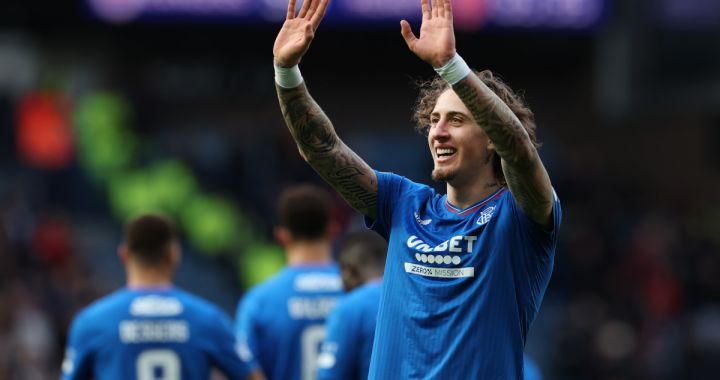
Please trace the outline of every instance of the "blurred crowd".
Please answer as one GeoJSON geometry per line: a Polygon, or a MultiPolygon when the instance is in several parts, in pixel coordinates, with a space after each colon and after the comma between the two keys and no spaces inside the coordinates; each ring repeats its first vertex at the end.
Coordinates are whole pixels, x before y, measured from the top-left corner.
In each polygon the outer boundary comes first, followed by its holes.
{"type": "Polygon", "coordinates": [[[0,378],[36,380],[58,378],[66,331],[73,316],[79,309],[108,291],[107,285],[95,280],[92,271],[79,256],[74,245],[75,235],[72,222],[64,217],[37,210],[21,193],[0,195],[0,293],[0,378]]]}
{"type": "Polygon", "coordinates": [[[573,192],[566,192],[564,206],[566,211],[554,275],[529,346],[547,360],[549,378],[574,379],[711,379],[718,373],[720,352],[720,248],[717,236],[703,235],[692,219],[691,203],[644,205],[641,199],[604,189],[601,196],[573,198],[573,192]]]}
{"type": "MultiPolygon", "coordinates": [[[[596,65],[615,62],[615,44],[607,61],[593,60],[599,49],[591,37],[500,37],[491,35],[461,37],[459,46],[468,47],[466,61],[498,69],[512,85],[524,90],[537,117],[543,157],[564,210],[554,273],[542,306],[528,338],[527,352],[535,359],[547,380],[712,380],[720,374],[720,154],[720,138],[717,109],[692,104],[698,98],[710,102],[703,93],[679,92],[694,73],[648,71],[646,81],[671,76],[678,91],[665,106],[647,105],[618,116],[598,104],[596,65]]],[[[33,85],[59,88],[71,97],[83,91],[110,89],[129,96],[137,117],[126,126],[138,135],[142,163],[173,156],[188,164],[202,188],[229,195],[257,226],[257,231],[270,241],[274,201],[283,186],[302,181],[320,182],[316,174],[301,160],[281,118],[273,92],[268,55],[272,40],[262,33],[246,42],[253,52],[226,53],[239,45],[236,38],[221,30],[179,40],[170,28],[143,45],[146,28],[108,32],[101,41],[46,38],[31,60],[46,71],[32,79],[15,73],[0,72],[0,380],[58,379],[68,324],[76,311],[123,283],[114,253],[122,221],[115,220],[103,189],[95,185],[77,162],[59,170],[34,168],[19,156],[15,131],[17,99],[33,85]],[[7,84],[22,79],[17,89],[7,84]]],[[[369,68],[367,60],[352,62],[334,49],[368,40],[379,45],[387,36],[354,32],[347,39],[317,39],[318,50],[328,56],[313,55],[303,72],[344,141],[375,168],[399,173],[419,182],[429,183],[430,161],[423,138],[412,133],[409,118],[414,93],[407,75],[423,68],[409,55],[387,55],[385,69],[369,68]],[[329,56],[342,63],[328,67],[322,59],[329,56]]],[[[200,294],[230,310],[239,295],[236,267],[218,265],[202,269],[213,274],[200,279],[233,278],[236,287],[218,283],[200,294]]],[[[178,275],[197,279],[200,266],[194,265],[192,251],[178,275]]],[[[362,228],[360,218],[347,208],[339,209],[349,229],[362,228]]],[[[378,54],[374,45],[352,53],[368,58],[378,54]]],[[[13,67],[9,55],[0,50],[0,68],[13,67]]],[[[622,100],[623,88],[609,87],[610,98],[622,100]]],[[[31,72],[35,66],[22,62],[14,66],[31,72]]]]}

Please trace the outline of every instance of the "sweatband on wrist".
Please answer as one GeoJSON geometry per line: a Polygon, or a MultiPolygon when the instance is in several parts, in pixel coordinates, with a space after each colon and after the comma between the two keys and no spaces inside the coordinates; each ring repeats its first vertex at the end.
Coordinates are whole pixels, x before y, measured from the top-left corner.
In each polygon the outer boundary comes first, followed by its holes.
{"type": "Polygon", "coordinates": [[[298,65],[293,66],[289,68],[281,67],[274,63],[273,63],[275,75],[275,81],[280,87],[287,88],[294,88],[298,86],[303,82],[303,78],[300,72],[298,65]]]}
{"type": "Polygon", "coordinates": [[[470,68],[459,54],[455,53],[455,55],[443,66],[435,69],[436,72],[452,86],[457,83],[471,73],[471,69],[470,68]]]}

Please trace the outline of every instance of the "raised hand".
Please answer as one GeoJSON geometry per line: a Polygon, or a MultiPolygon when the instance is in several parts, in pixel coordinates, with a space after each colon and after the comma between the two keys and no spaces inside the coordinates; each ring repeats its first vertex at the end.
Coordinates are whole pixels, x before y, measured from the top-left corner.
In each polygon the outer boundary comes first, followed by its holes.
{"type": "Polygon", "coordinates": [[[401,33],[411,51],[424,61],[436,68],[445,65],[454,55],[456,51],[451,0],[433,0],[431,7],[429,0],[421,0],[422,15],[422,21],[419,38],[413,33],[409,23],[405,20],[401,20],[401,33]]]}
{"type": "Polygon", "coordinates": [[[286,19],[274,43],[273,52],[275,62],[278,66],[285,67],[291,67],[299,63],[302,58],[307,51],[314,36],[314,33],[324,16],[329,2],[329,0],[304,0],[303,4],[298,14],[295,14],[296,0],[289,0],[286,19]]]}

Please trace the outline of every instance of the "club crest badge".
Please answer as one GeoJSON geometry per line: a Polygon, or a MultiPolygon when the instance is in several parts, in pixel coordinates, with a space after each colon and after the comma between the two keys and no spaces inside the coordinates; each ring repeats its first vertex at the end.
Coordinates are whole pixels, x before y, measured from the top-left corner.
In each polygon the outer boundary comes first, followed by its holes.
{"type": "Polygon", "coordinates": [[[476,224],[481,226],[489,222],[492,217],[493,213],[495,209],[495,206],[490,206],[485,209],[481,212],[479,217],[476,222],[476,224]]]}

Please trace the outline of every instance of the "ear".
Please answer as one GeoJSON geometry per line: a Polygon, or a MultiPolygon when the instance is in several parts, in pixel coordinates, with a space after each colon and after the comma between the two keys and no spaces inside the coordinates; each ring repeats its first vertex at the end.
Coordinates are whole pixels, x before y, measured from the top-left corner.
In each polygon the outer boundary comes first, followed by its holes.
{"type": "Polygon", "coordinates": [[[341,277],[343,285],[343,289],[348,292],[354,289],[359,286],[363,283],[363,279],[358,270],[355,266],[346,264],[341,266],[341,277]]]}
{"type": "Polygon", "coordinates": [[[129,250],[125,244],[121,244],[118,248],[117,250],[117,254],[120,260],[125,266],[127,265],[130,258],[129,250]]]}
{"type": "Polygon", "coordinates": [[[289,244],[291,240],[291,236],[289,230],[284,227],[278,226],[273,229],[274,236],[277,242],[283,247],[287,247],[289,244]]]}
{"type": "Polygon", "coordinates": [[[180,244],[175,241],[171,243],[170,248],[170,253],[169,257],[172,267],[176,267],[180,264],[182,260],[182,256],[180,244]]]}
{"type": "Polygon", "coordinates": [[[487,149],[494,152],[495,150],[494,144],[493,144],[492,140],[488,139],[487,149]]]}
{"type": "Polygon", "coordinates": [[[341,227],[339,223],[333,219],[330,219],[327,226],[326,235],[329,241],[334,241],[336,237],[340,235],[341,231],[341,227]]]}

